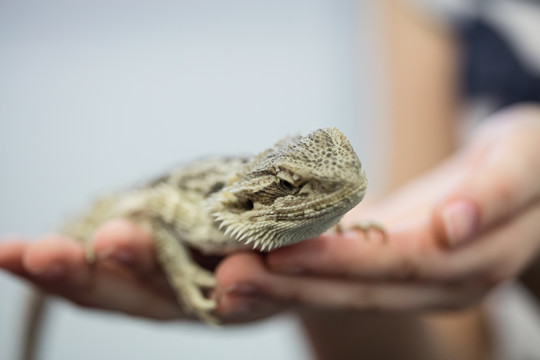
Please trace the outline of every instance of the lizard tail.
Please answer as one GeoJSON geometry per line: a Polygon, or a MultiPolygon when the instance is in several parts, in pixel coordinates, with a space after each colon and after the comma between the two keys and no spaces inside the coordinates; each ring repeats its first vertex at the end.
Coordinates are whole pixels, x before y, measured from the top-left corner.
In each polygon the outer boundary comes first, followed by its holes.
{"type": "Polygon", "coordinates": [[[28,298],[25,310],[23,322],[23,326],[20,333],[19,339],[18,360],[38,360],[38,353],[42,331],[47,311],[47,300],[45,295],[41,292],[37,291],[33,291],[28,298]]]}

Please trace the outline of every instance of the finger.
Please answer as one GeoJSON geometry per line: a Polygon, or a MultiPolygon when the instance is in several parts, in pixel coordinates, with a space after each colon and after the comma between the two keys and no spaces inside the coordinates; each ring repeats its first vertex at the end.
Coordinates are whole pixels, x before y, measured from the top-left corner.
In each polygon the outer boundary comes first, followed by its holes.
{"type": "Polygon", "coordinates": [[[411,182],[406,184],[387,197],[379,200],[375,205],[367,206],[363,201],[356,207],[345,215],[340,222],[344,228],[354,227],[358,223],[359,219],[371,221],[383,225],[387,227],[410,223],[412,221],[425,221],[425,219],[430,219],[433,206],[433,199],[437,199],[441,193],[446,193],[461,179],[461,174],[459,174],[460,164],[457,158],[453,157],[445,161],[432,170],[411,182]]]}
{"type": "Polygon", "coordinates": [[[15,275],[22,276],[26,276],[28,275],[24,267],[22,259],[23,259],[23,255],[27,248],[29,244],[24,239],[12,238],[4,240],[0,243],[0,268],[8,271],[15,275]]]}
{"type": "Polygon", "coordinates": [[[488,227],[527,206],[540,196],[540,153],[538,149],[538,139],[540,135],[540,111],[520,113],[510,111],[499,115],[498,119],[494,119],[475,140],[474,147],[464,154],[467,159],[461,180],[438,205],[435,210],[433,219],[436,226],[436,231],[443,243],[453,246],[466,242],[479,231],[488,227]]]}
{"type": "Polygon", "coordinates": [[[82,286],[75,286],[69,284],[56,293],[82,306],[121,312],[132,315],[161,320],[175,319],[185,317],[175,298],[165,291],[158,291],[154,286],[138,280],[130,271],[119,271],[118,267],[106,262],[97,264],[90,276],[89,281],[82,286]]]}
{"type": "Polygon", "coordinates": [[[121,219],[116,219],[108,222],[98,228],[93,237],[93,245],[98,259],[105,259],[115,261],[125,266],[138,273],[149,273],[157,270],[151,232],[127,220],[121,219]]]}
{"type": "Polygon", "coordinates": [[[423,225],[411,228],[394,230],[388,229],[385,241],[368,240],[365,234],[358,232],[348,232],[341,234],[324,235],[295,245],[277,250],[269,254],[266,259],[268,265],[271,270],[282,273],[297,274],[313,274],[329,276],[335,276],[368,280],[402,280],[425,279],[430,277],[426,262],[438,254],[434,248],[429,246],[429,233],[423,225]]]}
{"type": "Polygon", "coordinates": [[[408,311],[434,309],[448,309],[461,308],[476,302],[488,291],[489,287],[472,283],[464,283],[451,285],[431,284],[395,283],[363,283],[347,280],[339,280],[328,278],[318,278],[303,276],[289,276],[272,273],[267,270],[260,258],[235,256],[228,259],[228,266],[222,268],[222,273],[218,272],[218,278],[221,284],[235,285],[239,289],[249,289],[251,294],[258,294],[262,298],[266,297],[305,307],[310,307],[345,310],[367,310],[408,311]],[[233,271],[241,263],[244,270],[250,271],[233,271]]]}
{"type": "Polygon", "coordinates": [[[510,219],[503,221],[483,233],[467,246],[450,253],[441,261],[431,266],[433,275],[446,273],[445,277],[461,278],[470,277],[484,278],[487,283],[495,284],[518,276],[531,261],[540,251],[540,201],[538,201],[517,213],[510,219]]]}
{"type": "Polygon", "coordinates": [[[85,258],[84,251],[81,245],[69,238],[58,235],[48,235],[29,245],[23,255],[22,261],[24,268],[33,279],[39,284],[46,286],[53,286],[58,281],[67,281],[82,284],[88,280],[90,270],[85,258]]]}
{"type": "Polygon", "coordinates": [[[274,314],[284,309],[284,304],[274,301],[270,301],[257,290],[244,276],[246,272],[257,271],[261,266],[262,260],[258,254],[252,253],[240,253],[229,256],[222,261],[216,270],[216,280],[218,284],[214,296],[218,302],[218,306],[216,311],[225,322],[239,322],[257,320],[274,314]]]}
{"type": "Polygon", "coordinates": [[[56,235],[51,235],[42,238],[31,244],[20,241],[11,240],[0,244],[0,267],[19,275],[23,276],[45,290],[59,295],[82,306],[122,312],[134,315],[155,319],[173,319],[181,317],[185,317],[175,299],[168,291],[160,291],[151,283],[146,283],[137,278],[135,274],[128,271],[120,271],[119,267],[107,261],[100,261],[91,269],[86,261],[84,250],[80,244],[68,238],[56,235]]]}
{"type": "Polygon", "coordinates": [[[226,295],[221,296],[218,307],[216,311],[221,321],[228,324],[234,324],[257,321],[274,315],[288,308],[285,303],[261,296],[254,296],[246,294],[242,289],[235,288],[227,290],[226,295]]]}
{"type": "Polygon", "coordinates": [[[153,286],[142,281],[133,273],[129,271],[121,271],[120,267],[107,261],[99,261],[92,268],[88,265],[82,245],[68,238],[60,236],[49,236],[39,240],[28,248],[23,257],[23,263],[26,270],[31,276],[31,280],[46,290],[62,296],[80,305],[96,308],[117,311],[144,317],[159,319],[165,319],[176,318],[183,315],[175,300],[165,291],[161,292],[153,286]]]}
{"type": "Polygon", "coordinates": [[[489,286],[516,276],[539,251],[540,243],[540,201],[519,212],[510,220],[505,221],[483,233],[468,246],[452,251],[436,246],[436,237],[428,225],[390,230],[385,242],[366,241],[359,234],[347,233],[340,235],[326,235],[275,251],[267,255],[266,262],[271,271],[290,274],[309,274],[365,280],[396,280],[440,282],[454,283],[468,279],[477,279],[489,286]]]}

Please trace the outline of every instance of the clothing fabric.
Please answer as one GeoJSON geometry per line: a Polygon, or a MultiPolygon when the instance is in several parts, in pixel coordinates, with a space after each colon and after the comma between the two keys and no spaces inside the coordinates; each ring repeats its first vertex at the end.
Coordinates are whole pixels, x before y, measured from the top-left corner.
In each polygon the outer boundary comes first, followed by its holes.
{"type": "Polygon", "coordinates": [[[540,102],[540,42],[537,37],[540,32],[540,1],[534,0],[415,0],[415,3],[433,15],[446,22],[453,28],[461,48],[462,92],[465,97],[470,100],[482,99],[490,102],[492,111],[518,103],[529,102],[540,102]]]}

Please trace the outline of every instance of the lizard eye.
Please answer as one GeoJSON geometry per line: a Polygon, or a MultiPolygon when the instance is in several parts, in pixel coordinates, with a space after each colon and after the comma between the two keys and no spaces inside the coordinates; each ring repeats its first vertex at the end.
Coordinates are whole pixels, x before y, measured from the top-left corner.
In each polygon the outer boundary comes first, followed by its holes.
{"type": "Polygon", "coordinates": [[[295,186],[291,183],[283,179],[280,179],[279,181],[279,185],[282,190],[289,192],[293,191],[295,188],[295,186]]]}
{"type": "Polygon", "coordinates": [[[253,210],[254,206],[253,200],[247,199],[241,203],[241,205],[246,211],[253,210]]]}

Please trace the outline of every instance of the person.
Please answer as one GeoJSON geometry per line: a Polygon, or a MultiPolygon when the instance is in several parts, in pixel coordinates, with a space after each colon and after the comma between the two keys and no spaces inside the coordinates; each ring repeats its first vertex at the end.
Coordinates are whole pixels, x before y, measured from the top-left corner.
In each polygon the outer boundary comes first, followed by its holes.
{"type": "MultiPolygon", "coordinates": [[[[343,220],[345,227],[366,219],[377,221],[387,228],[385,236],[372,232],[347,231],[342,234],[329,234],[264,255],[254,253],[239,253],[226,257],[216,269],[218,285],[215,295],[219,300],[218,313],[225,322],[246,322],[269,316],[285,309],[292,309],[299,314],[319,359],[396,358],[433,359],[482,359],[495,357],[493,335],[488,327],[484,303],[494,289],[515,280],[528,268],[534,268],[540,248],[540,141],[540,104],[515,102],[486,118],[464,145],[460,145],[458,137],[459,81],[463,63],[459,60],[460,42],[447,24],[437,22],[403,1],[390,0],[379,3],[384,35],[385,66],[388,83],[388,131],[383,142],[387,154],[383,164],[387,181],[380,192],[352,211],[343,220]]],[[[125,220],[114,220],[103,225],[95,234],[93,243],[97,254],[96,267],[87,265],[81,245],[59,235],[44,236],[34,243],[13,239],[0,243],[0,267],[81,305],[156,319],[184,318],[154,259],[150,234],[125,220]]],[[[540,284],[530,283],[532,290],[540,284]]]]}

